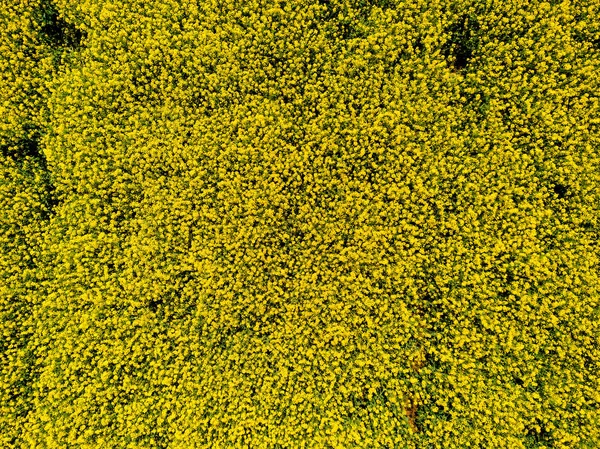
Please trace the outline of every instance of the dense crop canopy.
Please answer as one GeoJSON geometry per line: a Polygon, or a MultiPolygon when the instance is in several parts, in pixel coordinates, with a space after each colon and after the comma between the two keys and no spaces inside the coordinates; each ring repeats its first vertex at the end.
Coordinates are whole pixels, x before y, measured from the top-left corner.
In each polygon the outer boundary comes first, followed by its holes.
{"type": "Polygon", "coordinates": [[[467,448],[545,449],[597,448],[600,443],[600,221],[600,2],[596,0],[430,0],[1,0],[0,19],[0,448],[224,448],[467,448]]]}

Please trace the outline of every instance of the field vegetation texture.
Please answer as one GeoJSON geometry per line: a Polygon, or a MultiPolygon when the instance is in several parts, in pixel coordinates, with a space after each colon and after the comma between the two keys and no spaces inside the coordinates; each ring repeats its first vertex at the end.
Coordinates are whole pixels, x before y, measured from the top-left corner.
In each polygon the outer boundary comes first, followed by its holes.
{"type": "Polygon", "coordinates": [[[474,0],[0,0],[0,448],[260,449],[423,448],[587,449],[600,447],[600,1],[474,0]]]}

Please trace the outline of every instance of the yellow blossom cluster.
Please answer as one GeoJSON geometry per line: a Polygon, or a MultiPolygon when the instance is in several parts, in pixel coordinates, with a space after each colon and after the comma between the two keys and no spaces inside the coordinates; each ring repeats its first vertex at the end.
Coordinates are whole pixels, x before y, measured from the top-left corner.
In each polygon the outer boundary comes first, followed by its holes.
{"type": "Polygon", "coordinates": [[[600,445],[600,0],[0,0],[0,448],[155,449],[443,449],[592,449],[600,445]]]}

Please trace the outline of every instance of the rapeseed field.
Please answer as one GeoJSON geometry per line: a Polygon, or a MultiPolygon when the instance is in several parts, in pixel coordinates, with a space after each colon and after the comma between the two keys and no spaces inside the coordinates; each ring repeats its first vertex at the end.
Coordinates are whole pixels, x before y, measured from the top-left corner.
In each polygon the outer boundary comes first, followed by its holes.
{"type": "Polygon", "coordinates": [[[600,449],[600,0],[0,0],[0,449],[228,449],[438,449],[600,449]]]}

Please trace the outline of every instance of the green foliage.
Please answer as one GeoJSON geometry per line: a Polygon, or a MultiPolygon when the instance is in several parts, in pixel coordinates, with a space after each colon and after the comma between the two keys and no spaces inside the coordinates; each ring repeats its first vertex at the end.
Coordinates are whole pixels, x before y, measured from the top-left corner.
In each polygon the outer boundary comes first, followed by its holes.
{"type": "Polygon", "coordinates": [[[0,4],[0,394],[0,446],[8,448],[561,448],[594,448],[600,440],[599,192],[600,172],[600,4],[596,1],[363,0],[233,1],[163,0],[16,0],[0,4]]]}

